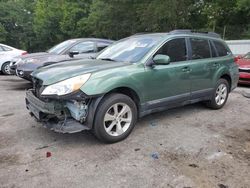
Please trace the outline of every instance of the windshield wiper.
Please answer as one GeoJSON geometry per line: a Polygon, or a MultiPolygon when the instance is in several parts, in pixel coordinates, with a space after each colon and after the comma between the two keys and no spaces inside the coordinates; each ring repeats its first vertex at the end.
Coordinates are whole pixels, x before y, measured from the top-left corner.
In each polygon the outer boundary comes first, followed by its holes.
{"type": "Polygon", "coordinates": [[[116,60],[109,58],[99,58],[102,60],[110,61],[114,61],[115,63],[116,60]]]}

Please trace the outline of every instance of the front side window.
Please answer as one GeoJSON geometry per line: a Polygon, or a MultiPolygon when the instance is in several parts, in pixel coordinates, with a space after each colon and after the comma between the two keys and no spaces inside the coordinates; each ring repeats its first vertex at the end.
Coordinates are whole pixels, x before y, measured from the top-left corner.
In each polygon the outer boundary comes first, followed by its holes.
{"type": "Polygon", "coordinates": [[[87,53],[93,53],[95,51],[94,48],[94,42],[88,41],[84,41],[86,42],[82,42],[77,44],[70,49],[70,52],[76,51],[80,53],[78,54],[87,53]]]}
{"type": "Polygon", "coordinates": [[[230,54],[230,52],[225,46],[222,42],[218,41],[213,41],[214,44],[217,50],[218,54],[220,57],[225,56],[229,54],[230,54]]]}
{"type": "Polygon", "coordinates": [[[162,37],[158,36],[154,35],[155,36],[134,36],[129,38],[123,39],[110,46],[103,51],[97,58],[98,59],[108,60],[112,61],[127,62],[135,63],[139,61],[157,44],[161,38],[162,37]]]}
{"type": "Polygon", "coordinates": [[[192,51],[192,59],[202,59],[209,58],[211,57],[210,53],[210,49],[208,41],[209,40],[196,38],[191,38],[190,40],[192,51]]]}
{"type": "Polygon", "coordinates": [[[157,54],[168,55],[170,58],[170,62],[176,62],[183,61],[187,60],[187,56],[186,43],[184,38],[177,38],[179,39],[174,39],[166,43],[159,49],[155,55],[157,54]]]}
{"type": "Polygon", "coordinates": [[[0,52],[4,51],[1,45],[0,48],[0,52]]]}

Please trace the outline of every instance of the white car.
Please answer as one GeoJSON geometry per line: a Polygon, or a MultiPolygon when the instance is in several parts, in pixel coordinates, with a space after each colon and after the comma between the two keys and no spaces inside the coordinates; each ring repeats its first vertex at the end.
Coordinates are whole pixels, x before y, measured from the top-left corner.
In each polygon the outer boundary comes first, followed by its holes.
{"type": "Polygon", "coordinates": [[[9,65],[12,59],[18,56],[27,54],[27,52],[25,51],[14,48],[0,43],[0,71],[4,74],[10,74],[10,69],[9,65]]]}

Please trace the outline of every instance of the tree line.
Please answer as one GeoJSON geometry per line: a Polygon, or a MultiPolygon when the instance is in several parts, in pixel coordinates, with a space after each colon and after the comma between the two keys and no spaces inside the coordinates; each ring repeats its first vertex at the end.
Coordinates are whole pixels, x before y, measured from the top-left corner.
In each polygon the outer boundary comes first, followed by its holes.
{"type": "Polygon", "coordinates": [[[0,0],[0,42],[30,51],[31,52],[45,50],[66,39],[84,37],[94,37],[107,38],[117,40],[136,33],[147,32],[167,32],[176,29],[190,29],[200,31],[213,31],[219,33],[225,39],[250,39],[250,0],[153,0],[0,0]]]}

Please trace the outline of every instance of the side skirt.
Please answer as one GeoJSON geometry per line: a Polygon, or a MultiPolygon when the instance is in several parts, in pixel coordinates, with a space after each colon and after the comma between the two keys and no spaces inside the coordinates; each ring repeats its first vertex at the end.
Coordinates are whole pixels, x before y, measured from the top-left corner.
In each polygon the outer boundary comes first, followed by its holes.
{"type": "Polygon", "coordinates": [[[203,101],[207,101],[211,99],[214,88],[209,88],[209,89],[201,90],[195,92],[184,94],[178,95],[173,97],[169,97],[157,100],[147,102],[147,103],[142,104],[140,110],[139,117],[141,117],[145,116],[149,114],[158,112],[174,108],[191,104],[203,101]]]}

